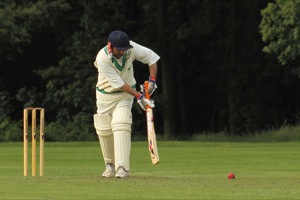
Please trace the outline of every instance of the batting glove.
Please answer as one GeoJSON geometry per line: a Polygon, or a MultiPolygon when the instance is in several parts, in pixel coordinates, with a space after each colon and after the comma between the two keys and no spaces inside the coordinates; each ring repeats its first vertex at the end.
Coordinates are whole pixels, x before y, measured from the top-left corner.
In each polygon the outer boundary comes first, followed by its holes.
{"type": "Polygon", "coordinates": [[[151,96],[157,88],[156,81],[156,77],[149,77],[148,92],[151,96]]]}
{"type": "Polygon", "coordinates": [[[146,111],[146,106],[149,106],[150,108],[154,108],[154,106],[155,106],[153,101],[146,98],[145,98],[144,94],[140,93],[135,97],[137,98],[137,102],[144,111],[146,111]]]}

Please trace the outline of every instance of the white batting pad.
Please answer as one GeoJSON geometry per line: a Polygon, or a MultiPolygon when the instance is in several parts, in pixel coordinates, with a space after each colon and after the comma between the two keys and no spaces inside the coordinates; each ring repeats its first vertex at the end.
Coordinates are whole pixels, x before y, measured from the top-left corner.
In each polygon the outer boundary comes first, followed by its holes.
{"type": "Polygon", "coordinates": [[[131,131],[132,117],[131,110],[127,107],[117,107],[114,112],[113,115],[112,124],[112,128],[114,136],[115,158],[115,164],[116,170],[117,170],[119,166],[124,166],[125,170],[129,171],[130,154],[131,146],[131,131]]]}
{"type": "Polygon", "coordinates": [[[109,163],[114,164],[114,139],[113,134],[111,128],[111,116],[108,115],[96,114],[94,116],[94,124],[97,134],[99,138],[100,145],[102,152],[103,157],[106,164],[109,163]]]}
{"type": "Polygon", "coordinates": [[[115,133],[114,131],[114,136],[115,154],[115,159],[116,163],[115,164],[116,170],[121,166],[123,166],[127,172],[130,168],[130,160],[131,142],[131,133],[127,131],[116,131],[115,133]]]}

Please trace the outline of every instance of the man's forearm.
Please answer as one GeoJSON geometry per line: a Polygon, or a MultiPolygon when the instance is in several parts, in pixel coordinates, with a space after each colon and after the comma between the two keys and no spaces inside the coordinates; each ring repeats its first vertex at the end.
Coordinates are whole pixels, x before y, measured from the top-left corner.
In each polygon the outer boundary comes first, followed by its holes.
{"type": "Polygon", "coordinates": [[[155,63],[149,66],[149,71],[150,77],[155,77],[156,79],[157,71],[157,63],[155,63]]]}
{"type": "Polygon", "coordinates": [[[140,93],[135,90],[130,86],[126,83],[124,83],[124,85],[120,88],[125,92],[131,94],[133,96],[137,97],[139,94],[140,93]]]}

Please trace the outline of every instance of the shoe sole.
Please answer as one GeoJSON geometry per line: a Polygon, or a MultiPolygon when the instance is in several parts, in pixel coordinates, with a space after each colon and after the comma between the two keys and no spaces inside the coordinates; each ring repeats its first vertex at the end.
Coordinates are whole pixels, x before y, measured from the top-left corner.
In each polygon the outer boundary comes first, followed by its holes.
{"type": "Polygon", "coordinates": [[[128,178],[129,176],[130,175],[127,175],[123,176],[114,176],[117,178],[128,178]]]}
{"type": "Polygon", "coordinates": [[[102,174],[102,178],[110,178],[114,177],[114,175],[108,176],[103,176],[102,174]]]}

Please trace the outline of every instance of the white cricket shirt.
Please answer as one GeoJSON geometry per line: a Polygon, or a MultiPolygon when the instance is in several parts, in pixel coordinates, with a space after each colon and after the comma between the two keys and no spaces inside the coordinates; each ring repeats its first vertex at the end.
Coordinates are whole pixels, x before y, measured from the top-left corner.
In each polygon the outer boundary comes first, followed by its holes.
{"type": "Polygon", "coordinates": [[[118,59],[112,56],[108,51],[107,46],[106,46],[99,51],[96,57],[96,61],[93,63],[98,70],[98,81],[96,85],[98,91],[105,93],[111,93],[115,92],[122,91],[120,88],[124,85],[124,81],[131,86],[135,86],[136,82],[135,77],[134,79],[133,61],[137,60],[149,66],[156,62],[161,58],[157,54],[150,49],[136,43],[132,41],[129,42],[133,47],[126,52],[122,58],[118,59]]]}

